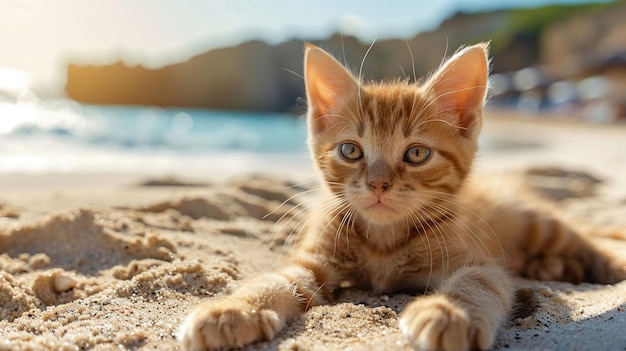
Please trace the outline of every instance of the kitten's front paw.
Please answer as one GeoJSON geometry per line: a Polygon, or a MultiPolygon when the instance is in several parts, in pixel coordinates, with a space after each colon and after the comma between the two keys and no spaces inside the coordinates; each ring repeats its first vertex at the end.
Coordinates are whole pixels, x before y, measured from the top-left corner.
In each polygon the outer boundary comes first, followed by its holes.
{"type": "Polygon", "coordinates": [[[485,350],[492,345],[496,327],[480,316],[472,315],[461,306],[444,296],[433,295],[421,298],[409,304],[400,316],[400,328],[409,342],[415,349],[423,351],[463,351],[473,349],[485,350]]]}
{"type": "Polygon", "coordinates": [[[195,351],[216,349],[222,347],[240,347],[261,340],[270,340],[284,326],[284,322],[273,310],[256,310],[244,301],[231,298],[222,299],[209,301],[195,307],[187,316],[178,333],[178,338],[183,344],[185,349],[195,351]]]}

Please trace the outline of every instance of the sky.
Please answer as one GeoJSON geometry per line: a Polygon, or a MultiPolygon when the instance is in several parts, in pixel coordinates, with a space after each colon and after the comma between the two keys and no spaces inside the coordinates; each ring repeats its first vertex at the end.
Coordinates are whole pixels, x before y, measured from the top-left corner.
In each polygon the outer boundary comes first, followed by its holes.
{"type": "Polygon", "coordinates": [[[567,4],[591,1],[577,0],[388,0],[381,1],[337,0],[295,1],[289,0],[40,0],[0,0],[0,90],[26,84],[50,86],[62,84],[64,80],[64,67],[70,62],[105,64],[121,59],[128,63],[156,67],[183,60],[212,48],[230,46],[249,39],[260,39],[275,43],[294,37],[313,39],[325,37],[338,30],[346,34],[356,35],[365,41],[393,37],[408,37],[417,32],[436,28],[442,20],[459,10],[474,11],[519,6],[531,7],[557,3],[567,4]]]}

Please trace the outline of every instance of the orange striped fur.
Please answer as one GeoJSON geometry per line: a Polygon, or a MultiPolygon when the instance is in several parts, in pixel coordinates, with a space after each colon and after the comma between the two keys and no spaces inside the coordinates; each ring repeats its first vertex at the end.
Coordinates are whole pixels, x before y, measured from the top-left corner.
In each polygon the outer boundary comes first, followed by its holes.
{"type": "Polygon", "coordinates": [[[178,334],[187,349],[198,350],[244,345],[254,341],[271,339],[290,319],[312,306],[328,302],[338,287],[354,286],[379,292],[412,291],[419,296],[401,313],[399,326],[410,344],[420,350],[465,350],[490,348],[499,325],[511,307],[514,291],[511,274],[517,273],[531,278],[612,283],[625,278],[624,267],[593,247],[576,227],[561,219],[554,208],[533,195],[521,184],[506,184],[504,179],[471,174],[487,86],[488,64],[486,44],[478,44],[459,51],[421,85],[400,81],[365,85],[322,49],[311,45],[306,46],[305,75],[308,102],[309,147],[324,188],[309,215],[289,264],[283,270],[246,282],[229,297],[205,302],[191,311],[178,334]]]}

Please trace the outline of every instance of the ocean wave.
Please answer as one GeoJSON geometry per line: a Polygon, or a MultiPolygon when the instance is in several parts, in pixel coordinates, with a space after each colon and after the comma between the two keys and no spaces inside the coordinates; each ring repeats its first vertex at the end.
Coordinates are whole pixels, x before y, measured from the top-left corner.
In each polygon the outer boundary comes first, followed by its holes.
{"type": "Polygon", "coordinates": [[[303,120],[294,116],[282,114],[263,114],[187,109],[165,109],[154,107],[104,106],[85,105],[66,100],[50,100],[26,103],[0,103],[0,138],[4,140],[16,140],[20,141],[48,139],[54,139],[59,142],[75,143],[87,146],[100,146],[122,148],[145,148],[194,152],[202,152],[222,150],[240,150],[258,152],[284,152],[289,153],[304,148],[306,137],[305,126],[303,120]]]}

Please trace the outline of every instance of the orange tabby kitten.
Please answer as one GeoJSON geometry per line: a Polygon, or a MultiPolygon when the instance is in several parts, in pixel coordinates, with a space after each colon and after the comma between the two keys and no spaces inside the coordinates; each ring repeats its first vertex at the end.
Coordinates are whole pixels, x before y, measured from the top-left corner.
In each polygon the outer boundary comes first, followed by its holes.
{"type": "Polygon", "coordinates": [[[311,212],[297,247],[288,265],[280,271],[245,282],[230,296],[205,302],[192,310],[178,334],[187,349],[200,350],[243,345],[273,338],[287,321],[313,306],[329,302],[336,288],[351,285],[380,292],[411,291],[419,293],[400,315],[400,328],[410,344],[418,350],[464,350],[489,348],[501,322],[511,307],[514,291],[510,271],[532,278],[610,283],[624,278],[624,268],[597,250],[581,236],[576,228],[559,218],[554,209],[519,186],[499,186],[491,179],[470,175],[488,83],[487,44],[478,44],[459,51],[422,85],[400,82],[363,84],[331,56],[318,47],[306,45],[305,78],[308,102],[309,147],[323,182],[325,194],[311,212]]]}

